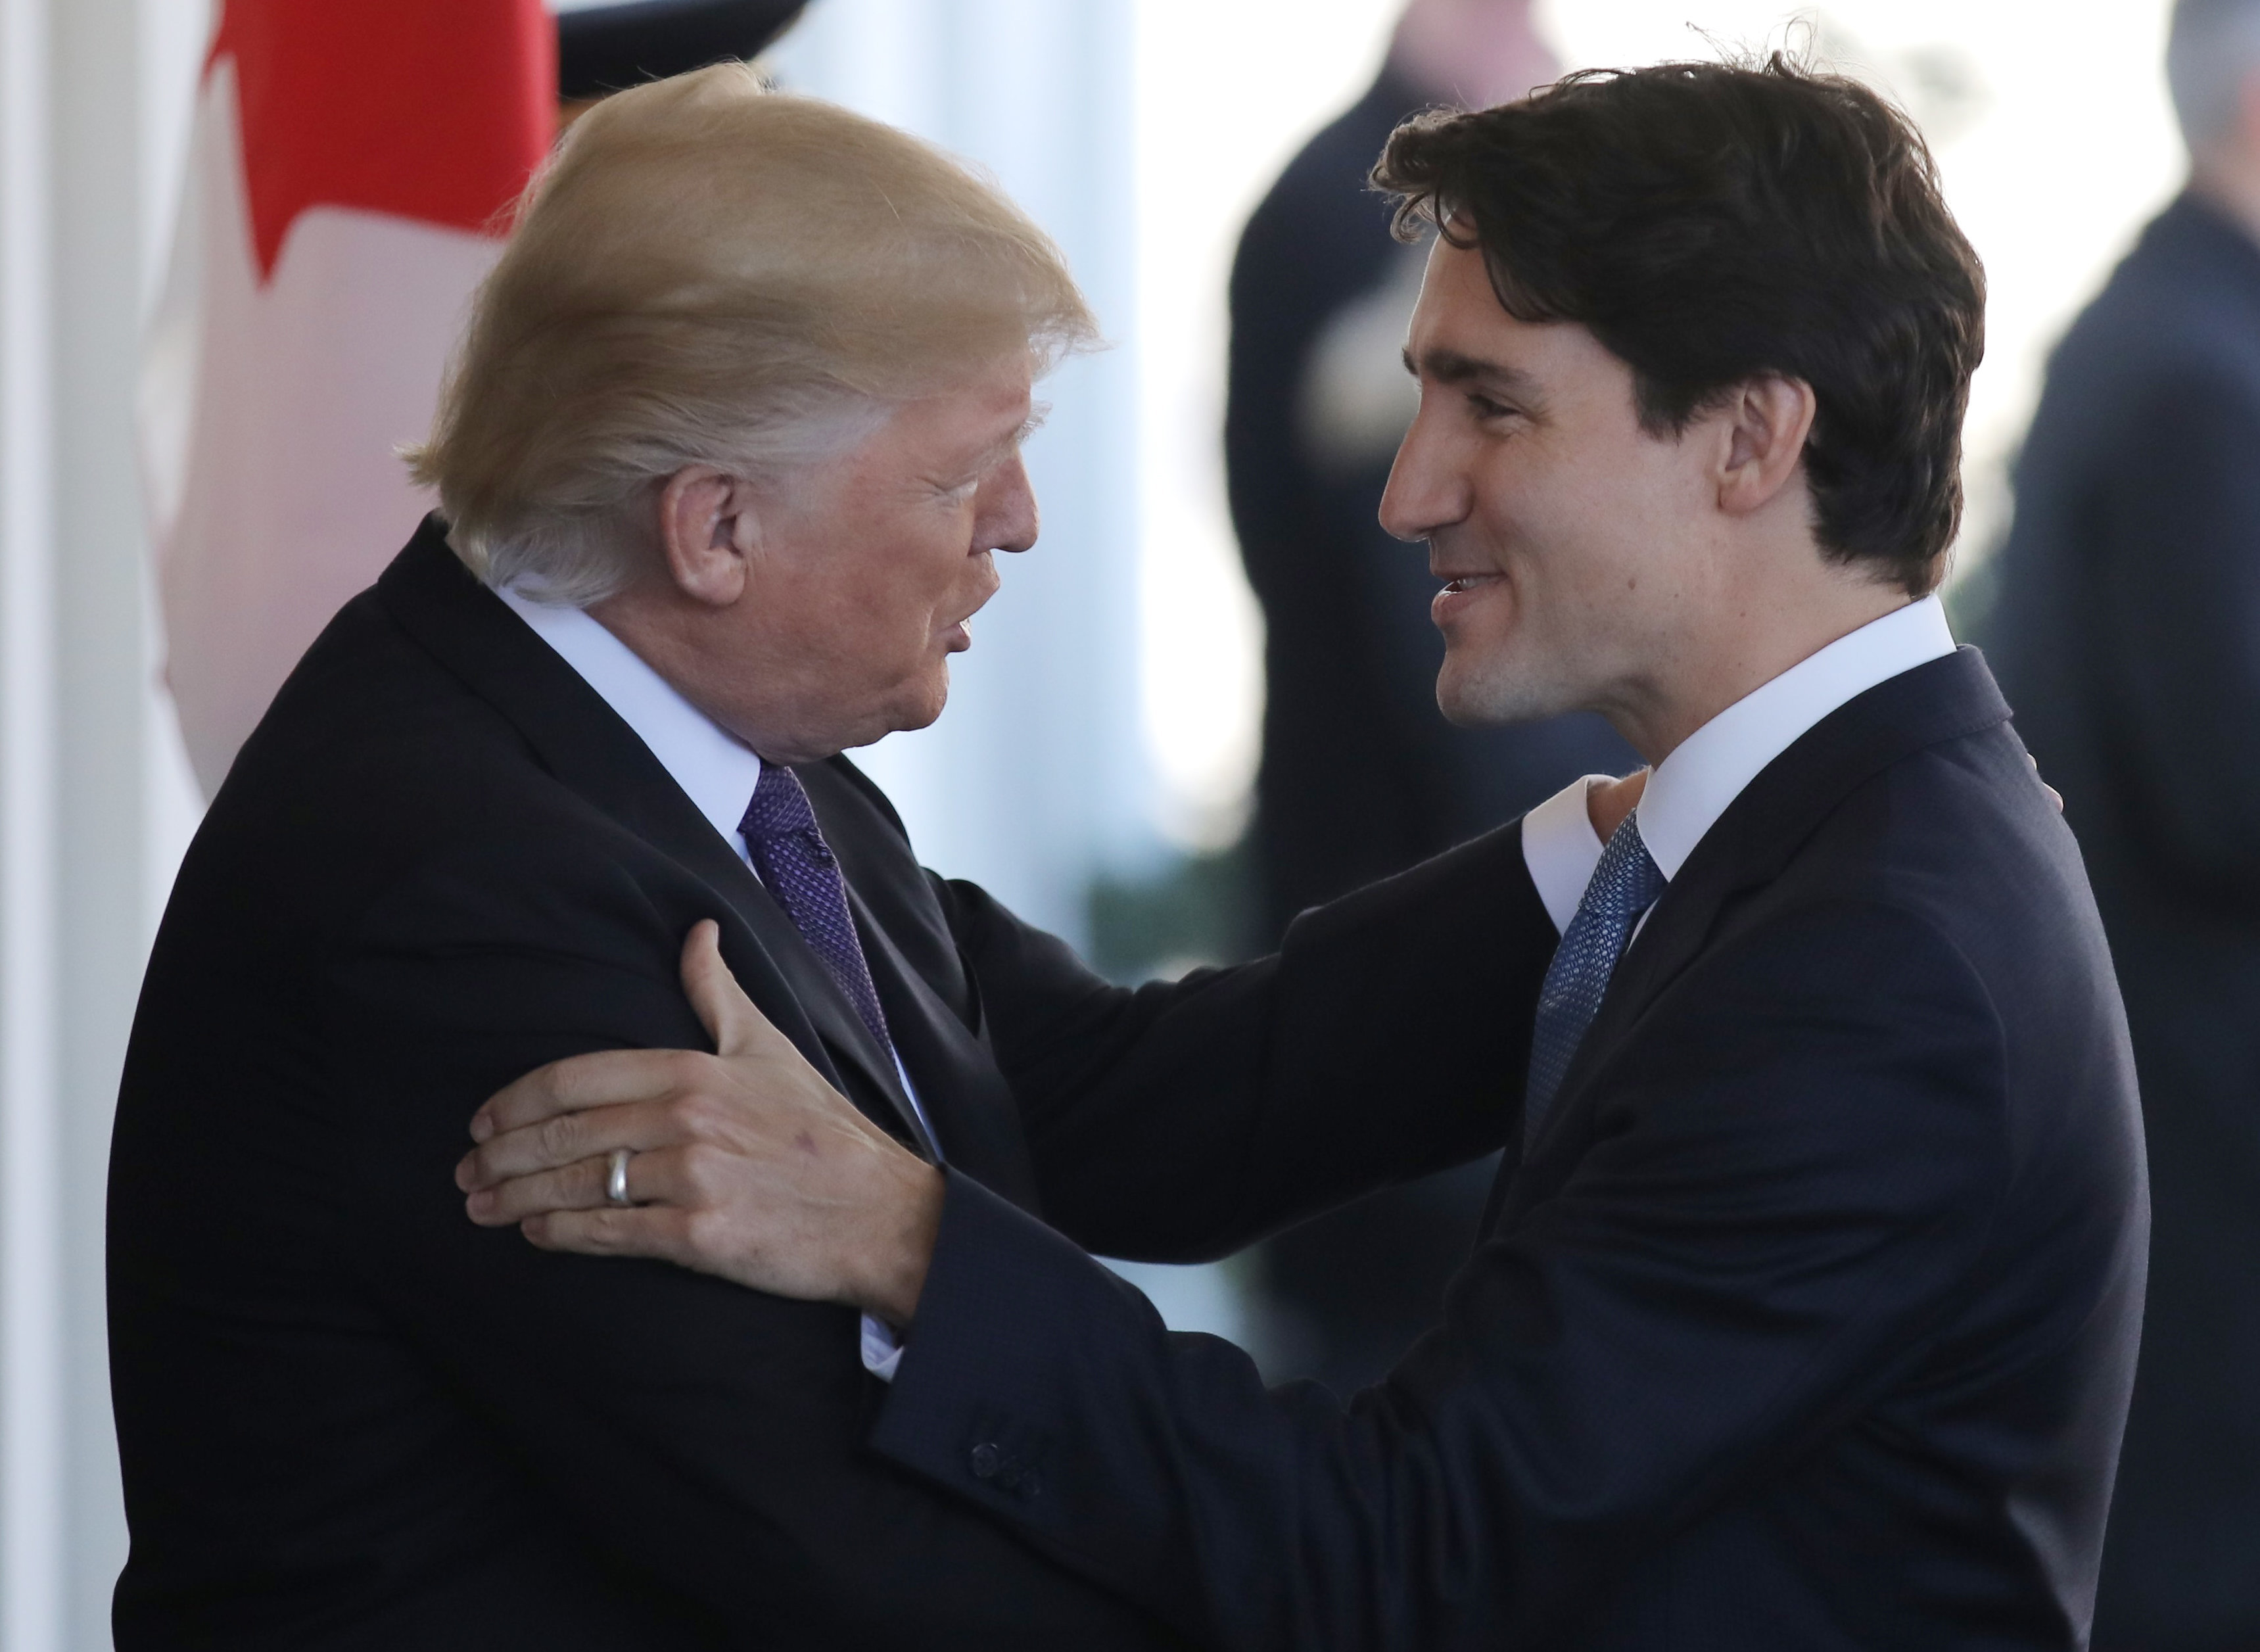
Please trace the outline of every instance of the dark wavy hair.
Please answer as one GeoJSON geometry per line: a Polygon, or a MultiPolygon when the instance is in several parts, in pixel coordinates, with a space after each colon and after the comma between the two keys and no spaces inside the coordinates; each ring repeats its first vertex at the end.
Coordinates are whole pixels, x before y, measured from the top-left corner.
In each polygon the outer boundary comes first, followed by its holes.
{"type": "Polygon", "coordinates": [[[1805,455],[1820,544],[1832,561],[1866,564],[1918,596],[1939,584],[1961,516],[1960,440],[1970,377],[1983,354],[1983,267],[1944,204],[1927,146],[1906,118],[1858,82],[1805,69],[1778,54],[1750,67],[1698,62],[1579,72],[1525,100],[1477,112],[1418,115],[1393,132],[1372,180],[1399,197],[1398,234],[1416,240],[1431,223],[1455,245],[1480,247],[1501,304],[1519,320],[1579,323],[1633,369],[1639,418],[1653,434],[1674,434],[1733,387],[1767,374],[1804,380],[1818,404],[1805,455]]]}

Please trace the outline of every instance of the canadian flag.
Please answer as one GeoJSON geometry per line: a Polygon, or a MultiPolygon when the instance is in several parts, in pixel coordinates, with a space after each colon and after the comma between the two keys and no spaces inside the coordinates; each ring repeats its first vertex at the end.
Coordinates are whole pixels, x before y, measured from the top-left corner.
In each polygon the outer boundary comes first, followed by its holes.
{"type": "Polygon", "coordinates": [[[147,343],[139,405],[143,467],[168,643],[167,676],[192,765],[208,797],[305,647],[346,598],[371,582],[431,504],[410,485],[397,448],[427,433],[444,366],[474,290],[497,257],[506,210],[549,149],[556,118],[556,27],[540,0],[224,0],[201,90],[172,263],[147,343]]]}

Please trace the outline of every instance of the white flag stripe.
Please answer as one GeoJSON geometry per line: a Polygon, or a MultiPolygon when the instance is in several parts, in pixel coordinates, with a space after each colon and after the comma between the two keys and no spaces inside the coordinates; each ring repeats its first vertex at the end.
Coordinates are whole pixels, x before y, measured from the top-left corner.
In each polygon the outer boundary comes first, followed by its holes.
{"type": "Polygon", "coordinates": [[[302,652],[341,604],[371,582],[411,532],[431,501],[411,486],[397,448],[426,434],[446,359],[473,291],[500,252],[500,242],[473,233],[356,210],[315,206],[294,221],[267,285],[258,281],[242,163],[232,61],[221,59],[204,84],[171,279],[149,337],[140,405],[143,457],[169,649],[167,673],[193,767],[209,796],[302,652]]]}

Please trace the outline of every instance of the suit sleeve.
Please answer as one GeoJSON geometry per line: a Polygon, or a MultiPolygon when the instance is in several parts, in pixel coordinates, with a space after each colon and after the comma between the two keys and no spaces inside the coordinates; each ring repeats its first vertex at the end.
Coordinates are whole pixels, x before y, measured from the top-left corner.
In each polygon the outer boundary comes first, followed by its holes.
{"type": "Polygon", "coordinates": [[[1386,1380],[1345,1408],[1313,1384],[1266,1391],[1248,1359],[1217,1339],[1169,1333],[1139,1295],[1033,1222],[969,1187],[953,1187],[918,1324],[873,1438],[883,1453],[997,1512],[1069,1564],[1228,1648],[1441,1648],[1554,1644],[1659,1539],[1791,1461],[1890,1385],[1949,1318],[1967,1284],[2005,1178],[1999,1025],[1972,971],[1949,944],[1910,917],[1864,905],[1810,909],[1699,963],[1650,1009],[1637,1041],[1599,1074],[1595,1141],[1564,1185],[1489,1241],[1449,1290],[1446,1319],[1386,1380]]]}
{"type": "Polygon", "coordinates": [[[704,1047],[675,978],[676,937],[700,913],[662,910],[627,875],[587,866],[549,882],[497,856],[422,868],[388,893],[338,953],[325,986],[338,1159],[352,1176],[340,1226],[357,1283],[597,1555],[704,1617],[725,1644],[1141,1648],[1178,1643],[1149,1618],[1069,1575],[991,1521],[871,1455],[863,1441],[881,1388],[862,1370],[853,1310],[776,1299],[663,1264],[538,1252],[516,1232],[474,1227],[450,1179],[474,1108],[504,1081],[548,1061],[602,1047],[704,1047]]]}
{"type": "Polygon", "coordinates": [[[2104,484],[2105,533],[2118,554],[2099,559],[2096,608],[2106,680],[2099,699],[2114,737],[2114,761],[2132,780],[2119,800],[2156,863],[2199,901],[2260,915],[2260,861],[2251,850],[2260,834],[2260,742],[2242,735],[2260,726],[2260,380],[2220,361],[2162,375],[2128,411],[2124,440],[2104,484]]]}
{"type": "Polygon", "coordinates": [[[1276,957],[1131,990],[1107,983],[1055,939],[1021,923],[972,885],[942,884],[944,903],[980,987],[986,1031],[1020,1105],[1046,1217],[1086,1248],[1138,1260],[1190,1261],[1228,1254],[1270,1230],[1370,1190],[1474,1158],[1499,1146],[1517,1121],[1535,996],[1557,938],[1523,863],[1518,827],[1509,826],[1299,919],[1276,957]]]}

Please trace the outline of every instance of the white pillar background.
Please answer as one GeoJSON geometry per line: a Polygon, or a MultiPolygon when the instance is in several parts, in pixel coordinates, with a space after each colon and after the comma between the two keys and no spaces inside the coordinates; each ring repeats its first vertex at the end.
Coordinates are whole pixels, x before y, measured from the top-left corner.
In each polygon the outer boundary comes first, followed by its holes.
{"type": "Polygon", "coordinates": [[[147,552],[133,463],[132,404],[141,318],[171,205],[208,12],[203,0],[0,0],[0,1652],[47,1652],[109,1646],[109,1595],[126,1547],[107,1385],[102,1272],[104,1186],[117,1075],[157,906],[194,819],[157,682],[147,552]]]}

